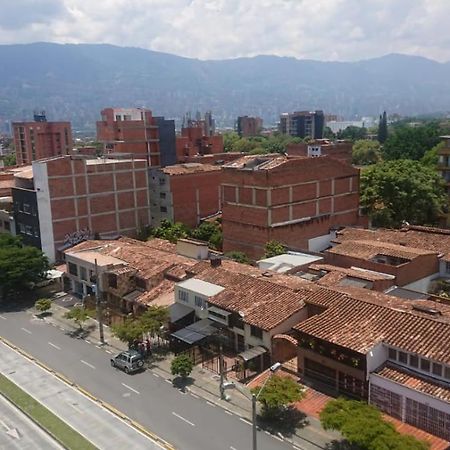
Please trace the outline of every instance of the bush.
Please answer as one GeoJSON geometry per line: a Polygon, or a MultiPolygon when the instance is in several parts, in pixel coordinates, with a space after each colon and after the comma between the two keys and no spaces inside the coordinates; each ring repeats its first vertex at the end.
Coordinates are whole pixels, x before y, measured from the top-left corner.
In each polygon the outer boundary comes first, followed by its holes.
{"type": "Polygon", "coordinates": [[[42,314],[51,309],[52,303],[51,299],[43,298],[38,300],[37,300],[34,305],[37,310],[42,314]]]}
{"type": "Polygon", "coordinates": [[[171,365],[171,371],[172,375],[176,375],[180,376],[184,379],[188,377],[192,371],[194,366],[193,361],[189,355],[185,353],[181,353],[172,360],[171,365]]]}

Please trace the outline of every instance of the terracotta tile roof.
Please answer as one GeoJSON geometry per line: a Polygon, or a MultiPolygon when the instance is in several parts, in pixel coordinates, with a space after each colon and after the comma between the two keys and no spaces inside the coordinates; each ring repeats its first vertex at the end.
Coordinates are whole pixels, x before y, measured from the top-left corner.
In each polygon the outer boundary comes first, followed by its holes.
{"type": "MultiPolygon", "coordinates": [[[[362,270],[349,268],[345,268],[328,264],[311,264],[308,268],[314,271],[324,271],[330,274],[337,273],[340,275],[335,275],[336,279],[339,280],[348,276],[357,278],[369,281],[376,281],[389,279],[393,279],[393,276],[368,270],[362,270]]],[[[325,276],[319,280],[319,283],[327,277],[325,276]]]]}
{"type": "Polygon", "coordinates": [[[366,240],[396,244],[405,247],[427,250],[433,252],[443,255],[444,260],[450,261],[450,230],[429,227],[413,226],[408,226],[399,230],[385,229],[370,230],[354,228],[346,228],[338,233],[335,242],[339,242],[361,240],[366,240]]]}
{"type": "Polygon", "coordinates": [[[205,281],[224,287],[223,291],[208,300],[211,304],[232,312],[241,313],[245,322],[265,330],[272,329],[306,306],[303,299],[317,286],[303,280],[298,280],[295,290],[277,281],[273,281],[270,277],[265,277],[257,268],[247,269],[247,274],[228,264],[214,268],[208,263],[200,262],[190,270],[196,278],[205,281]]]}
{"type": "Polygon", "coordinates": [[[380,341],[426,357],[450,364],[450,307],[433,302],[415,301],[409,301],[386,295],[378,292],[352,287],[333,289],[323,287],[306,298],[304,302],[321,306],[326,309],[321,313],[313,316],[295,326],[296,330],[355,351],[364,354],[380,341]],[[439,311],[437,315],[430,314],[422,310],[413,309],[415,305],[430,306],[439,311]]]}
{"type": "Polygon", "coordinates": [[[328,253],[344,255],[367,260],[370,260],[377,255],[383,255],[411,260],[422,255],[439,254],[435,251],[425,250],[420,248],[406,247],[401,245],[397,245],[389,242],[383,242],[367,240],[353,240],[345,240],[338,245],[327,250],[328,253]]]}
{"type": "Polygon", "coordinates": [[[411,371],[388,362],[375,372],[379,376],[395,382],[417,391],[431,396],[444,401],[450,404],[450,385],[443,382],[433,381],[428,378],[423,377],[411,371]]]}
{"type": "Polygon", "coordinates": [[[196,173],[209,172],[217,172],[221,170],[221,167],[216,165],[196,163],[192,162],[193,163],[186,163],[178,164],[170,166],[167,166],[161,169],[163,173],[170,175],[170,176],[192,174],[196,173]]]}

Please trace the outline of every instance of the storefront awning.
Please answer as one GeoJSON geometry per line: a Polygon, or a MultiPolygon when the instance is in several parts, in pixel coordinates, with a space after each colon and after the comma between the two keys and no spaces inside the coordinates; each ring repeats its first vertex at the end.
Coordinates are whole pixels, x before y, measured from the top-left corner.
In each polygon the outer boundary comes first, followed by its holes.
{"type": "Polygon", "coordinates": [[[205,338],[214,334],[217,333],[218,329],[214,324],[213,320],[207,319],[203,319],[171,334],[172,337],[182,341],[190,345],[200,341],[205,338]]]}
{"type": "Polygon", "coordinates": [[[170,320],[171,323],[177,322],[177,321],[194,312],[195,311],[191,308],[183,304],[177,302],[169,306],[169,310],[170,320]]]}
{"type": "Polygon", "coordinates": [[[247,350],[238,354],[238,357],[244,360],[244,361],[248,361],[253,359],[267,352],[265,348],[261,346],[257,346],[247,350]]]}

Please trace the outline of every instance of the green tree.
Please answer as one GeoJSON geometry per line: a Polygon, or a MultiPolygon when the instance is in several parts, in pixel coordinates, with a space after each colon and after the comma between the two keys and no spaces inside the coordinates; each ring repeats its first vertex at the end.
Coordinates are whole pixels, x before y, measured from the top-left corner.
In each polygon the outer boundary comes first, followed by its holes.
{"type": "Polygon", "coordinates": [[[370,140],[357,140],[354,144],[352,150],[352,163],[357,165],[361,165],[374,164],[380,161],[381,157],[381,153],[380,146],[379,142],[370,140]]]}
{"type": "Polygon", "coordinates": [[[171,363],[171,371],[172,375],[179,376],[184,379],[188,377],[191,373],[193,369],[194,365],[192,358],[186,353],[181,353],[174,358],[171,363]]]}
{"type": "Polygon", "coordinates": [[[442,213],[448,199],[445,193],[443,179],[434,169],[424,166],[417,161],[407,160],[398,160],[396,161],[388,161],[365,169],[361,175],[361,205],[372,220],[373,226],[392,227],[398,227],[405,221],[415,224],[422,225],[435,224],[442,213]]]}
{"type": "Polygon", "coordinates": [[[153,336],[161,334],[161,329],[168,323],[169,317],[169,312],[167,307],[163,306],[156,306],[150,305],[147,309],[138,319],[141,325],[142,329],[144,333],[149,333],[153,336]]]}
{"type": "Polygon", "coordinates": [[[422,164],[435,168],[438,164],[439,157],[438,156],[438,151],[444,148],[445,143],[441,142],[440,143],[436,145],[432,148],[431,149],[426,151],[424,155],[420,160],[422,164]]]}
{"type": "Polygon", "coordinates": [[[14,153],[9,153],[3,157],[3,159],[5,166],[12,166],[16,165],[16,154],[14,153]]]}
{"type": "Polygon", "coordinates": [[[188,228],[183,224],[179,222],[173,223],[165,219],[161,221],[160,226],[151,230],[151,235],[154,237],[167,240],[173,243],[176,243],[178,239],[185,238],[189,236],[190,232],[188,228]]]}
{"type": "Polygon", "coordinates": [[[330,139],[332,140],[336,138],[336,134],[332,131],[330,127],[326,126],[324,128],[324,136],[323,134],[324,139],[330,139]]]}
{"type": "Polygon", "coordinates": [[[258,401],[262,403],[262,417],[272,417],[276,416],[282,408],[286,406],[301,400],[305,394],[304,388],[291,378],[289,377],[281,377],[274,374],[267,382],[263,388],[259,387],[252,388],[252,393],[258,397],[258,401]]]}
{"type": "Polygon", "coordinates": [[[52,303],[53,302],[49,299],[45,298],[41,298],[36,301],[34,307],[35,305],[36,310],[40,312],[41,316],[42,315],[51,309],[52,303]]]}
{"type": "Polygon", "coordinates": [[[342,130],[337,133],[337,139],[342,139],[354,141],[364,139],[367,137],[367,129],[363,127],[350,126],[342,130]]]}
{"type": "Polygon", "coordinates": [[[265,249],[265,258],[269,258],[275,256],[283,254],[286,252],[286,247],[281,243],[277,241],[273,240],[266,242],[265,249]]]}
{"type": "Polygon", "coordinates": [[[377,137],[380,144],[384,144],[388,138],[388,128],[386,111],[385,110],[381,116],[380,114],[378,129],[377,137]]]}
{"type": "Polygon", "coordinates": [[[0,298],[4,297],[14,291],[20,291],[28,288],[31,283],[36,283],[42,279],[50,268],[47,257],[41,251],[34,247],[26,246],[22,246],[20,238],[13,236],[8,233],[0,233],[0,298]]]}
{"type": "Polygon", "coordinates": [[[224,146],[224,151],[227,152],[232,152],[237,151],[233,148],[235,147],[235,143],[240,140],[240,139],[239,135],[235,132],[227,132],[223,134],[224,146]]]}
{"type": "Polygon", "coordinates": [[[248,264],[251,262],[250,261],[248,257],[245,253],[238,251],[232,251],[226,253],[225,256],[231,259],[236,262],[244,264],[248,264]]]}
{"type": "Polygon", "coordinates": [[[80,330],[84,329],[83,328],[83,325],[89,318],[91,314],[93,314],[94,313],[90,312],[85,308],[81,306],[76,306],[71,309],[65,313],[64,317],[70,320],[72,320],[77,324],[78,324],[80,330]]]}
{"type": "Polygon", "coordinates": [[[404,436],[399,434],[395,429],[393,425],[383,420],[381,413],[377,408],[359,401],[340,398],[329,401],[320,414],[320,421],[325,430],[335,430],[340,431],[350,444],[354,445],[363,450],[378,450],[382,449],[403,450],[425,450],[429,447],[426,442],[420,441],[411,436],[404,436]]]}
{"type": "Polygon", "coordinates": [[[221,229],[221,225],[216,221],[211,222],[205,221],[199,225],[196,229],[192,230],[191,236],[196,239],[208,242],[210,246],[217,250],[221,250],[222,246],[222,242],[223,238],[221,229]]]}
{"type": "Polygon", "coordinates": [[[407,159],[419,160],[424,156],[427,151],[431,149],[439,143],[441,130],[438,124],[434,122],[431,122],[426,124],[414,127],[407,125],[400,125],[393,128],[393,132],[384,143],[382,150],[384,160],[407,159]]]}
{"type": "Polygon", "coordinates": [[[135,340],[141,340],[144,332],[143,324],[139,319],[131,317],[127,317],[123,323],[113,325],[111,328],[113,335],[123,342],[127,343],[129,348],[135,340]]]}

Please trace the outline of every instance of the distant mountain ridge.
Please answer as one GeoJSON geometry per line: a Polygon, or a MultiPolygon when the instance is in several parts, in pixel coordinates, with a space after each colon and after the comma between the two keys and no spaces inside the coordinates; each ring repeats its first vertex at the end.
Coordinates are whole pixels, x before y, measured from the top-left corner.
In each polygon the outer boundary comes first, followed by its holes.
{"type": "Polygon", "coordinates": [[[0,120],[19,120],[31,118],[34,108],[46,109],[49,119],[71,120],[76,128],[94,128],[101,109],[108,106],[147,106],[156,114],[179,119],[185,112],[212,110],[220,125],[232,125],[238,115],[260,115],[267,124],[276,122],[280,113],[286,111],[319,109],[350,118],[359,115],[377,115],[383,110],[404,115],[417,115],[450,110],[450,63],[441,63],[421,57],[393,54],[357,62],[325,62],[273,56],[202,61],[138,48],[126,48],[103,44],[64,44],[37,43],[16,45],[0,45],[0,120]]]}

